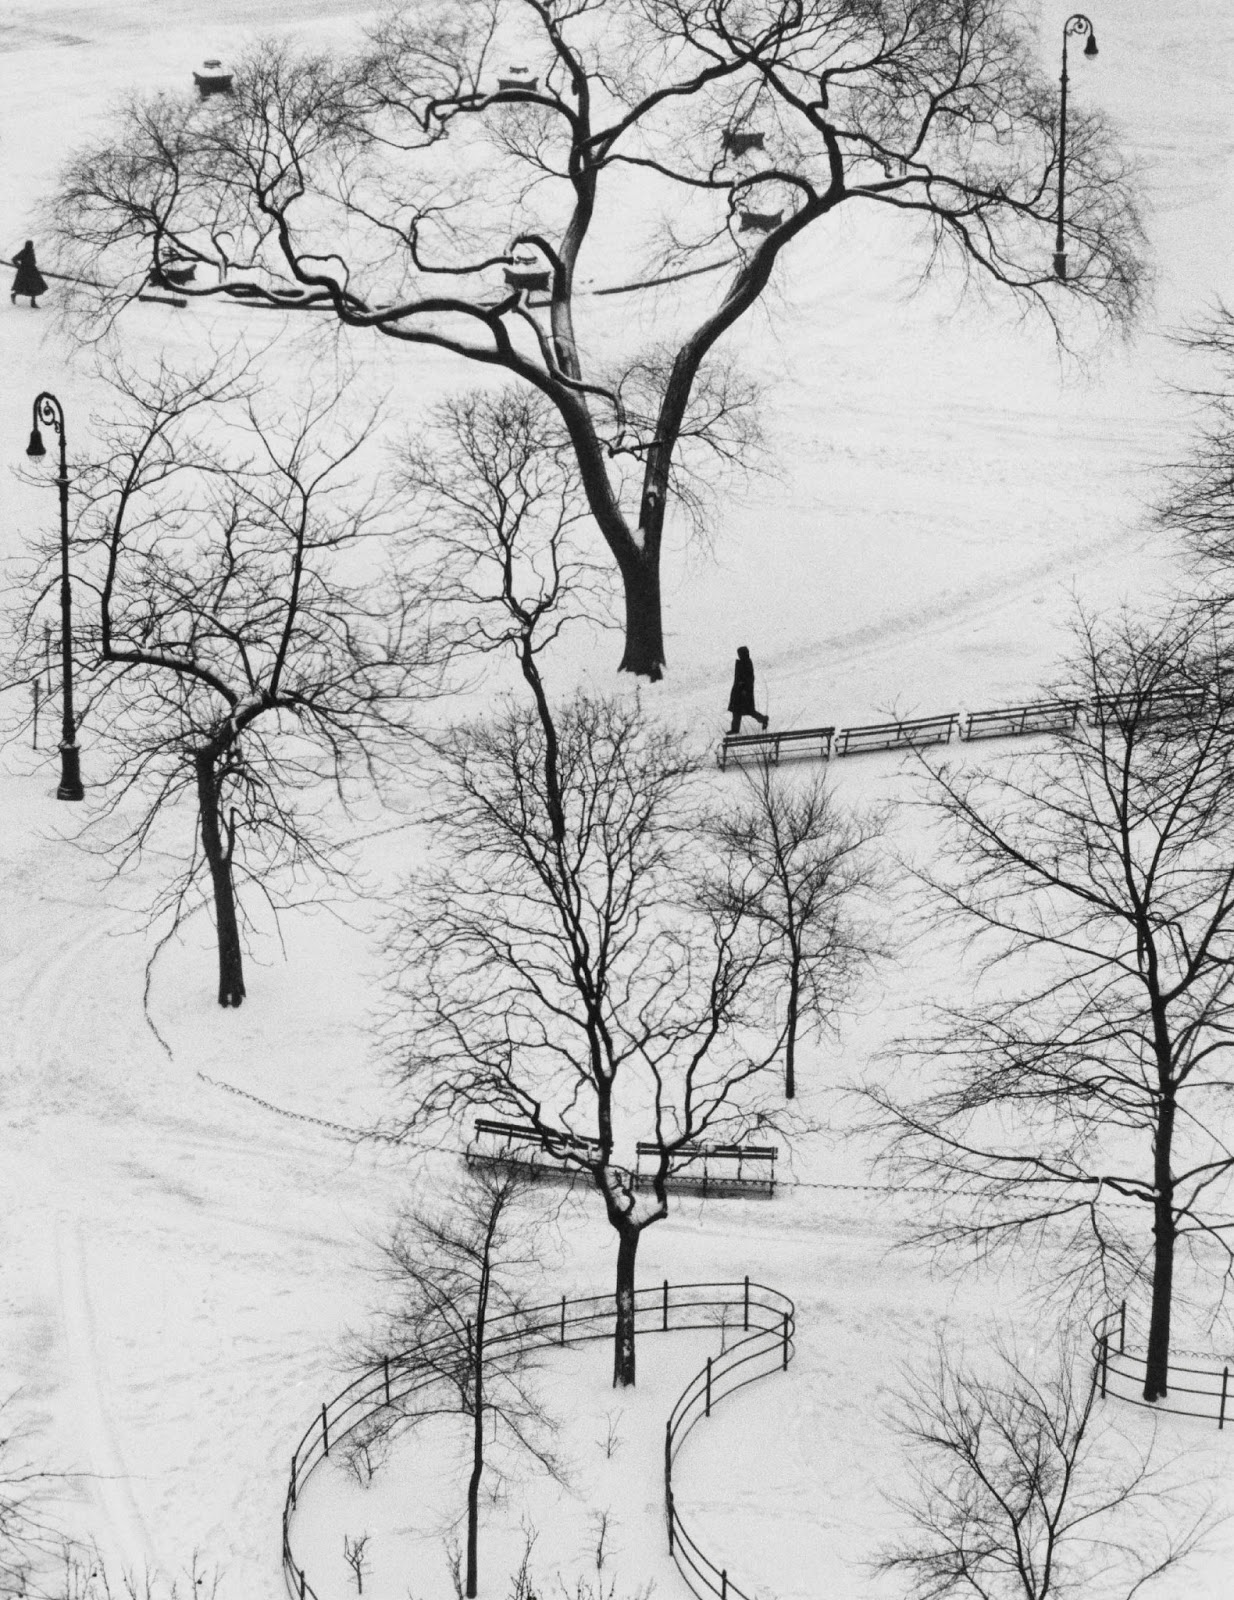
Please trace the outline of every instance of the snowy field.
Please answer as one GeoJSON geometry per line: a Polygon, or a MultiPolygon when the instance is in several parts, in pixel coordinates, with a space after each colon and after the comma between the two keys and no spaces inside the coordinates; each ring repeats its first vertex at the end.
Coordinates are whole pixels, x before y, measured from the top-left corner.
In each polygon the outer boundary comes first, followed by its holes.
{"type": "MultiPolygon", "coordinates": [[[[0,1392],[15,1392],[39,1463],[75,1474],[60,1501],[65,1525],[120,1565],[176,1574],[198,1550],[231,1600],[280,1595],[279,1526],[290,1449],[321,1402],[341,1386],[340,1345],[373,1303],[373,1250],[399,1202],[444,1180],[446,1162],[349,1142],[306,1117],[363,1127],[390,1109],[368,1032],[378,963],[366,901],[304,907],[259,936],[240,1012],[213,1004],[210,929],[194,926],[158,959],[144,1016],[144,967],[153,945],[140,914],[157,862],[120,887],[66,840],[78,817],[55,803],[52,763],[10,746],[0,757],[0,1111],[6,1131],[0,1174],[0,1392]],[[302,1119],[266,1109],[219,1086],[243,1089],[302,1119]]],[[[717,737],[735,643],[750,645],[774,723],[861,722],[889,709],[923,714],[1028,698],[1064,642],[1075,595],[1096,608],[1168,591],[1177,569],[1147,517],[1159,466],[1181,454],[1194,413],[1175,387],[1205,377],[1166,337],[1226,293],[1234,239],[1234,9],[1227,0],[1124,0],[1093,12],[1101,57],[1073,67],[1073,92],[1109,109],[1142,165],[1158,288],[1136,337],[1061,359],[1044,325],[1012,323],[998,306],[958,305],[943,282],[911,297],[893,233],[847,224],[795,246],[770,317],[751,317],[737,340],[744,359],[770,383],[773,473],[721,507],[712,558],[674,548],[664,583],[669,674],[644,696],[648,709],[717,737]]],[[[823,1185],[863,1183],[869,1166],[829,1088],[852,1078],[951,971],[917,946],[873,991],[839,1047],[809,1053],[803,1064],[808,1106],[827,1127],[795,1151],[791,1186],[772,1203],[682,1201],[640,1246],[641,1281],[757,1277],[796,1299],[799,1354],[792,1370],[731,1402],[685,1447],[677,1493],[702,1544],[759,1596],[865,1600],[902,1593],[865,1565],[898,1524],[879,1492],[901,1478],[886,1414],[903,1365],[927,1357],[937,1322],[980,1347],[996,1315],[1024,1318],[1024,1281],[944,1278],[922,1257],[893,1251],[910,1204],[823,1185]]],[[[67,154],[125,90],[183,86],[193,65],[268,32],[345,45],[368,10],[339,0],[49,2],[0,14],[0,242],[11,255],[67,154]]],[[[594,1572],[596,1515],[612,1511],[609,1566],[621,1598],[650,1583],[667,1600],[687,1593],[664,1551],[660,1458],[664,1415],[707,1347],[686,1335],[642,1344],[638,1393],[619,1397],[606,1384],[607,1347],[563,1354],[545,1369],[576,1475],[568,1493],[534,1483],[493,1512],[485,1594],[499,1597],[529,1518],[546,1589],[594,1572]],[[612,1420],[621,1443],[610,1458],[599,1448],[612,1420]]],[[[407,1445],[371,1492],[323,1478],[311,1491],[313,1580],[321,1596],[350,1593],[342,1535],[372,1531],[376,1600],[445,1596],[442,1472],[457,1442],[439,1438],[439,1454],[407,1445]]],[[[0,311],[0,439],[20,466],[35,392],[51,388],[66,402],[70,447],[85,436],[96,395],[55,331],[47,306],[0,311]]],[[[436,354],[414,361],[385,349],[357,353],[400,428],[469,375],[436,354]]],[[[560,1284],[582,1294],[609,1287],[613,1235],[590,1204],[563,1223],[560,1284]]],[[[184,349],[239,310],[134,306],[123,324],[131,350],[184,349]]],[[[1233,1438],[1164,1417],[1159,1433],[1234,1512],[1233,1438]]],[[[11,558],[56,516],[54,491],[21,484],[0,473],[0,556],[11,558]]],[[[413,861],[414,840],[393,815],[355,826],[368,881],[386,886],[413,861]]],[[[839,794],[857,802],[905,797],[909,784],[892,757],[872,756],[836,771],[839,794]]],[[[1173,1594],[1215,1600],[1234,1592],[1234,1527],[1224,1528],[1173,1594]]],[[[576,649],[578,678],[613,688],[616,641],[576,649]]],[[[1049,61],[1069,7],[1039,5],[1049,61]]],[[[1049,1350],[1050,1330],[1025,1323],[1024,1349],[1049,1350]]],[[[1151,1423],[1138,1411],[1118,1420],[1134,1442],[1151,1423]]],[[[895,828],[912,848],[914,820],[904,812],[895,828]]],[[[652,321],[655,300],[623,312],[652,321]]]]}

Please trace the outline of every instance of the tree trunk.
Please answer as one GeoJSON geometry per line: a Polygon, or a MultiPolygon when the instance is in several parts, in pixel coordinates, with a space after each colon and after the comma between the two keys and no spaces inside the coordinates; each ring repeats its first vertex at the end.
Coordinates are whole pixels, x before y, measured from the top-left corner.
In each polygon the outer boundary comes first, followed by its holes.
{"type": "Polygon", "coordinates": [[[212,882],[216,922],[219,965],[218,1004],[223,1007],[240,1007],[245,997],[242,954],[232,871],[232,840],[225,842],[221,818],[216,755],[211,751],[199,751],[194,755],[202,842],[212,882]]]}
{"type": "Polygon", "coordinates": [[[616,1307],[614,1345],[614,1387],[633,1387],[636,1379],[635,1314],[635,1263],[641,1228],[621,1224],[618,1228],[619,1236],[616,1279],[616,1307]]]}
{"type": "Polygon", "coordinates": [[[623,563],[621,569],[625,595],[626,621],[625,648],[618,669],[644,676],[654,682],[661,679],[665,662],[662,628],[660,584],[657,556],[645,552],[635,563],[623,563]]]}
{"type": "Polygon", "coordinates": [[[795,959],[790,966],[788,992],[788,1009],[786,1027],[785,1058],[785,1097],[789,1100],[795,1098],[795,1049],[799,1011],[799,997],[800,981],[798,964],[795,959]]]}
{"type": "Polygon", "coordinates": [[[483,1425],[484,1413],[482,1390],[482,1362],[477,1358],[474,1371],[474,1400],[473,1459],[467,1494],[467,1530],[465,1592],[467,1600],[476,1600],[478,1582],[478,1499],[484,1463],[483,1425]]]}
{"type": "Polygon", "coordinates": [[[1154,1158],[1154,1258],[1150,1322],[1146,1360],[1144,1399],[1150,1401],[1165,1397],[1168,1392],[1168,1377],[1172,1300],[1172,1284],[1176,1230],[1173,1203],[1171,1160],[1174,1102],[1171,1095],[1163,1098],[1159,1109],[1154,1158]]]}

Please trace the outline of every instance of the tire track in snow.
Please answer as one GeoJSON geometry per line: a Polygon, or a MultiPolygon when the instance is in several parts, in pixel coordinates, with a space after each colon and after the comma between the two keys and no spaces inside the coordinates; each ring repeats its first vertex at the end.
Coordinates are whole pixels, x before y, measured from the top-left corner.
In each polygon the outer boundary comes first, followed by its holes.
{"type": "Polygon", "coordinates": [[[129,1470],[124,1460],[106,1404],[98,1356],[98,1331],[89,1291],[85,1242],[81,1226],[62,1212],[55,1221],[60,1303],[77,1422],[91,1477],[86,1480],[104,1527],[97,1535],[100,1547],[137,1575],[157,1567],[150,1538],[132,1491],[129,1470]]]}

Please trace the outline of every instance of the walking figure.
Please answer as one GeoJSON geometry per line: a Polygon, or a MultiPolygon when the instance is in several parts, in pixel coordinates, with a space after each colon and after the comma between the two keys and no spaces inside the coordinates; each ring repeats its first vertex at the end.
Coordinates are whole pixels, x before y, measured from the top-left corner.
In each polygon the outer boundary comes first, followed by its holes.
{"type": "Polygon", "coordinates": [[[30,297],[32,310],[37,308],[37,297],[47,291],[47,284],[37,267],[33,242],[27,239],[22,249],[12,259],[12,263],[18,270],[11,289],[11,302],[15,304],[18,295],[30,297]]]}
{"type": "Polygon", "coordinates": [[[742,718],[748,716],[759,722],[765,731],[770,719],[756,710],[754,699],[754,670],[748,647],[738,647],[733,682],[728,705],[732,717],[730,734],[740,734],[742,718]]]}

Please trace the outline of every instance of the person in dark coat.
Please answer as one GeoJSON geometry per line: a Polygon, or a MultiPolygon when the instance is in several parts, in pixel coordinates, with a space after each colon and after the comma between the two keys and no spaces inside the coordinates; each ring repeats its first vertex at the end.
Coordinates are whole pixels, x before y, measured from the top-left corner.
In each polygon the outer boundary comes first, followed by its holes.
{"type": "Polygon", "coordinates": [[[748,647],[738,647],[733,683],[728,705],[732,718],[730,733],[735,735],[741,731],[742,717],[748,716],[759,722],[764,731],[768,727],[769,718],[756,710],[754,699],[754,670],[748,647]]]}
{"type": "Polygon", "coordinates": [[[47,291],[47,284],[37,267],[33,242],[27,239],[22,249],[12,259],[12,263],[18,270],[11,289],[11,302],[15,304],[18,295],[30,296],[32,309],[37,307],[37,297],[47,291]]]}

